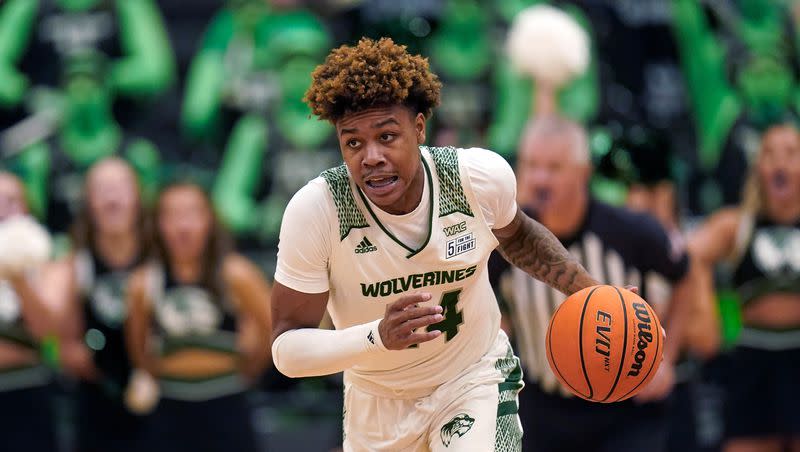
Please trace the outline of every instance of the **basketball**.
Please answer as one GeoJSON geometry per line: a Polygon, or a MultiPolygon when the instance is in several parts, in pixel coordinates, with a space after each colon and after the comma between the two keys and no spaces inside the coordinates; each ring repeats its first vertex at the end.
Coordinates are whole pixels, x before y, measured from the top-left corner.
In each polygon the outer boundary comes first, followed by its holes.
{"type": "Polygon", "coordinates": [[[589,401],[608,403],[621,401],[631,397],[644,388],[655,375],[662,359],[664,340],[660,323],[653,309],[638,295],[624,288],[607,285],[598,285],[581,290],[573,294],[564,301],[551,318],[546,338],[546,353],[551,369],[562,385],[575,395],[589,401]]]}

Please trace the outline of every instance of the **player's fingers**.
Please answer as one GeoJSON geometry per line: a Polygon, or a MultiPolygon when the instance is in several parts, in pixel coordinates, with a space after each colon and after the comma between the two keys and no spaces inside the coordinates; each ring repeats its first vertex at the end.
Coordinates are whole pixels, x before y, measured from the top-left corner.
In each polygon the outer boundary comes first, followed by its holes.
{"type": "Polygon", "coordinates": [[[654,384],[650,385],[646,388],[641,393],[637,395],[639,402],[646,402],[660,400],[666,397],[669,392],[670,386],[664,382],[654,382],[654,384]]]}
{"type": "Polygon", "coordinates": [[[429,341],[435,339],[440,336],[442,332],[438,330],[432,330],[434,331],[419,333],[413,333],[409,335],[406,341],[409,345],[413,345],[418,344],[429,341]]]}
{"type": "Polygon", "coordinates": [[[412,319],[407,321],[402,324],[402,328],[407,329],[411,332],[418,328],[434,324],[439,322],[443,320],[443,316],[440,314],[432,314],[434,315],[429,315],[412,319]]]}
{"type": "Polygon", "coordinates": [[[394,314],[394,320],[397,324],[401,324],[410,320],[426,316],[441,314],[442,310],[441,306],[422,306],[409,308],[401,312],[394,314]]]}
{"type": "Polygon", "coordinates": [[[637,286],[629,285],[628,285],[624,287],[626,289],[638,295],[639,295],[639,289],[637,286]]]}
{"type": "Polygon", "coordinates": [[[656,400],[661,392],[661,388],[660,387],[661,383],[658,379],[654,379],[634,397],[638,402],[643,403],[651,401],[656,400]]]}
{"type": "Polygon", "coordinates": [[[431,294],[427,292],[419,292],[402,296],[397,300],[389,305],[389,311],[402,311],[406,309],[406,308],[415,304],[422,303],[431,300],[431,294]]]}

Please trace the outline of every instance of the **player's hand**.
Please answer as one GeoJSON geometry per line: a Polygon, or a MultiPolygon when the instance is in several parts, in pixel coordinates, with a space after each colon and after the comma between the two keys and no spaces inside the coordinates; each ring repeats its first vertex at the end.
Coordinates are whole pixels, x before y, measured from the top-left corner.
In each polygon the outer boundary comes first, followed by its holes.
{"type": "Polygon", "coordinates": [[[631,285],[627,285],[623,287],[627,290],[628,290],[633,293],[639,295],[639,288],[636,286],[631,285]]]}
{"type": "MultiPolygon", "coordinates": [[[[671,361],[664,359],[659,366],[656,374],[646,387],[641,390],[634,398],[637,402],[642,403],[653,401],[662,400],[670,394],[675,384],[675,368],[671,361]]],[[[666,338],[665,332],[662,326],[662,339],[666,338]]]]}
{"type": "Polygon", "coordinates": [[[378,328],[383,345],[390,350],[403,350],[410,346],[435,339],[441,335],[441,331],[436,330],[428,332],[414,332],[419,328],[440,322],[443,318],[441,306],[418,306],[418,304],[431,300],[431,294],[423,292],[403,296],[386,307],[385,315],[378,328]]]}

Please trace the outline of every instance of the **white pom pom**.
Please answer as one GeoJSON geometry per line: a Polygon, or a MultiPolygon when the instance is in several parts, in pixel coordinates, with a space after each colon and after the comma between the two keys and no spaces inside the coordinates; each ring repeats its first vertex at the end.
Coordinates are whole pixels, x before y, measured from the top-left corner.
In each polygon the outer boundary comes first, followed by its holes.
{"type": "Polygon", "coordinates": [[[535,79],[558,88],[586,71],[590,56],[590,40],[583,28],[571,17],[561,10],[548,5],[536,5],[521,11],[514,19],[506,41],[506,49],[513,66],[521,72],[530,75],[535,79]]]}
{"type": "Polygon", "coordinates": [[[21,272],[37,267],[48,260],[51,254],[51,238],[48,232],[31,217],[19,215],[10,218],[0,223],[0,262],[0,266],[4,271],[21,272]]]}

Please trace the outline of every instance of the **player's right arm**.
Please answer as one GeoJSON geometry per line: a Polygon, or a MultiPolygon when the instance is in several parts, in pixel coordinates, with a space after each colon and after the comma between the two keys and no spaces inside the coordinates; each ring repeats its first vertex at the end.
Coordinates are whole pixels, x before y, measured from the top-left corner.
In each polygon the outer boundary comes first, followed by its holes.
{"type": "Polygon", "coordinates": [[[55,334],[58,339],[60,364],[65,372],[83,379],[91,381],[98,379],[98,372],[93,362],[92,353],[84,342],[85,324],[81,310],[81,303],[78,286],[78,279],[75,269],[74,254],[51,263],[43,267],[42,280],[48,283],[41,285],[41,297],[53,306],[54,314],[55,334]]]}
{"type": "Polygon", "coordinates": [[[158,361],[150,351],[148,340],[152,335],[150,326],[153,314],[153,305],[147,294],[147,285],[148,267],[142,267],[131,274],[129,279],[126,303],[128,308],[128,312],[124,328],[126,345],[131,361],[137,369],[142,369],[154,377],[160,374],[158,361]]]}
{"type": "Polygon", "coordinates": [[[380,354],[407,348],[411,345],[434,339],[440,335],[439,331],[417,333],[416,329],[441,321],[441,306],[415,306],[430,299],[430,293],[417,293],[403,296],[387,306],[384,318],[342,329],[326,330],[318,328],[328,303],[330,285],[328,268],[331,246],[331,224],[339,224],[323,181],[317,180],[307,185],[292,198],[284,214],[281,228],[277,266],[271,300],[272,318],[272,353],[275,366],[283,374],[290,377],[302,377],[326,375],[340,372],[380,354]]]}
{"type": "Polygon", "coordinates": [[[718,262],[730,256],[734,245],[741,215],[737,208],[727,208],[719,211],[710,216],[708,220],[694,231],[689,237],[688,246],[690,254],[706,266],[712,266],[718,262]]]}
{"type": "Polygon", "coordinates": [[[587,287],[599,284],[565,248],[557,238],[544,226],[524,213],[517,203],[516,178],[511,167],[504,159],[494,152],[478,148],[474,148],[459,155],[470,176],[472,186],[482,210],[484,218],[498,241],[497,251],[511,264],[567,295],[587,287]]]}
{"type": "Polygon", "coordinates": [[[688,250],[695,273],[696,289],[694,300],[695,309],[702,315],[694,315],[694,319],[706,319],[706,322],[690,322],[687,334],[687,346],[700,356],[711,356],[718,350],[720,339],[718,332],[716,305],[716,298],[714,280],[714,268],[717,263],[730,257],[736,243],[736,236],[739,229],[741,214],[737,208],[727,208],[719,211],[710,216],[708,220],[690,235],[688,241],[688,250]]]}
{"type": "Polygon", "coordinates": [[[431,340],[441,335],[441,331],[419,332],[414,330],[442,321],[441,306],[415,306],[431,299],[430,293],[418,293],[404,296],[387,306],[384,318],[339,330],[327,330],[318,328],[326,308],[328,293],[310,294],[299,292],[276,282],[272,293],[273,337],[272,353],[276,368],[288,377],[303,377],[327,375],[343,371],[368,359],[372,356],[392,350],[402,350],[412,345],[431,340]]]}

